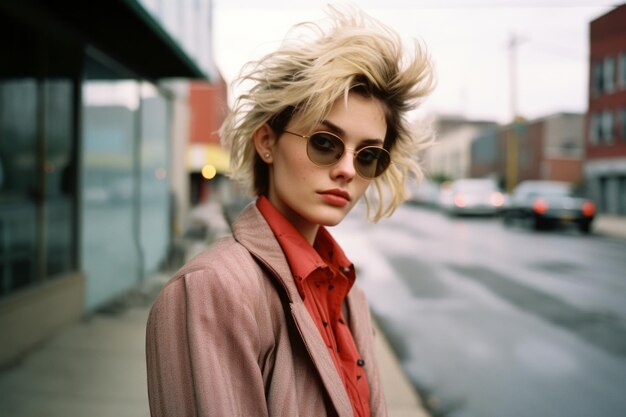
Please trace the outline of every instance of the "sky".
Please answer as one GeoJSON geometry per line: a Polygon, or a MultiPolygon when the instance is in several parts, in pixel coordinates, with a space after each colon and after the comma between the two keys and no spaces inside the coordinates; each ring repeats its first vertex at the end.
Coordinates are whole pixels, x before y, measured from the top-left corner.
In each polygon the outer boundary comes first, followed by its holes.
{"type": "MultiPolygon", "coordinates": [[[[609,1],[517,0],[422,0],[363,0],[330,4],[353,4],[396,30],[407,45],[417,38],[424,42],[435,65],[437,86],[420,111],[420,115],[462,116],[471,119],[492,120],[502,123],[510,121],[515,113],[530,120],[563,111],[585,112],[587,106],[588,72],[588,33],[590,21],[608,12],[618,4],[609,1]],[[509,45],[512,38],[517,39],[515,77],[511,77],[511,49],[509,45]]],[[[323,19],[326,1],[310,0],[213,0],[214,58],[224,79],[230,83],[245,63],[277,48],[290,27],[298,22],[323,19]]]]}

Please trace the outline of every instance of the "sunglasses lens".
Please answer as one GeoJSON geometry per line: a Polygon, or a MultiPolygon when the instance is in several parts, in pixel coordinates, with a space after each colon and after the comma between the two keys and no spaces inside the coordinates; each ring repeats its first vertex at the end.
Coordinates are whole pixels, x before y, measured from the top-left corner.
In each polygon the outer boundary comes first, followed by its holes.
{"type": "Polygon", "coordinates": [[[312,134],[308,141],[307,150],[309,158],[317,165],[326,166],[336,163],[341,157],[344,151],[344,145],[341,139],[329,133],[321,132],[312,134]]]}
{"type": "Polygon", "coordinates": [[[375,178],[382,174],[388,167],[391,161],[390,154],[383,148],[379,147],[369,146],[361,149],[356,153],[355,160],[355,168],[362,177],[367,178],[375,178]]]}
{"type": "MultiPolygon", "coordinates": [[[[307,153],[310,160],[314,163],[320,166],[329,166],[338,162],[341,158],[345,150],[344,142],[337,136],[331,133],[325,132],[318,132],[313,134],[308,138],[307,147],[307,153]]],[[[355,155],[355,167],[360,176],[364,178],[372,179],[381,175],[389,167],[391,160],[390,155],[387,150],[381,147],[373,146],[368,146],[358,150],[355,155]]]]}

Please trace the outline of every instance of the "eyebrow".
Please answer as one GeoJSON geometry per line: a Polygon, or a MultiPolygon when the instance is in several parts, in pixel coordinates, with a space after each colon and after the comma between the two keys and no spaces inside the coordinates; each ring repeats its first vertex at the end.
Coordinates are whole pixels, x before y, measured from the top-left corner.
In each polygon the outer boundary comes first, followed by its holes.
{"type": "MultiPolygon", "coordinates": [[[[333,123],[327,120],[322,120],[320,124],[328,128],[331,132],[336,134],[339,136],[345,136],[345,130],[341,128],[333,123]]],[[[385,140],[372,138],[370,139],[365,139],[360,141],[360,145],[383,145],[385,140]]]]}

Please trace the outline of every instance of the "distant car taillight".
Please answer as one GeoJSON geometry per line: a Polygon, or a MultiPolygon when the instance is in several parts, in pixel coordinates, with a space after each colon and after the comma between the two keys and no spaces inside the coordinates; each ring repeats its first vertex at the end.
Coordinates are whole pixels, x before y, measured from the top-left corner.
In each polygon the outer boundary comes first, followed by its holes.
{"type": "Polygon", "coordinates": [[[593,202],[589,201],[585,201],[582,206],[582,212],[584,216],[589,217],[593,216],[596,212],[596,208],[593,202]]]}
{"type": "Polygon", "coordinates": [[[540,214],[540,215],[545,213],[548,209],[548,204],[545,200],[541,199],[536,199],[533,204],[533,209],[535,213],[540,214]]]}
{"type": "Polygon", "coordinates": [[[491,204],[495,207],[501,207],[504,203],[504,197],[501,192],[496,192],[491,194],[490,199],[491,204]]]}
{"type": "Polygon", "coordinates": [[[454,197],[454,203],[456,207],[462,208],[466,206],[466,201],[465,197],[461,194],[456,194],[454,197]]]}

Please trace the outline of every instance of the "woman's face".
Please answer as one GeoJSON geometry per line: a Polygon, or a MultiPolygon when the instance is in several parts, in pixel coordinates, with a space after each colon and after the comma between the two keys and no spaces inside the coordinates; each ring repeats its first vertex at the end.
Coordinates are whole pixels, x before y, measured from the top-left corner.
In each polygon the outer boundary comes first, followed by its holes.
{"type": "Polygon", "coordinates": [[[270,144],[269,150],[271,157],[269,184],[269,201],[312,243],[319,225],[330,226],[338,224],[353,207],[366,190],[371,181],[358,175],[354,165],[354,152],[365,146],[383,146],[387,127],[382,103],[378,99],[364,97],[357,94],[349,94],[347,102],[342,98],[336,101],[327,117],[313,132],[325,131],[334,133],[344,141],[346,150],[337,163],[331,166],[317,166],[307,156],[307,140],[291,133],[302,135],[307,133],[296,116],[290,121],[285,130],[293,133],[284,132],[270,144]]]}

